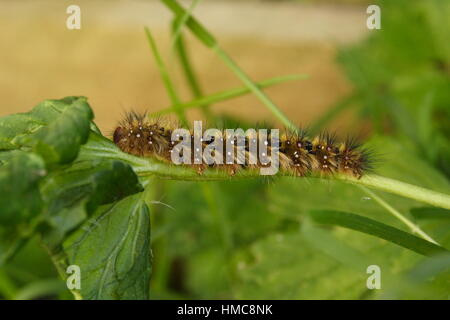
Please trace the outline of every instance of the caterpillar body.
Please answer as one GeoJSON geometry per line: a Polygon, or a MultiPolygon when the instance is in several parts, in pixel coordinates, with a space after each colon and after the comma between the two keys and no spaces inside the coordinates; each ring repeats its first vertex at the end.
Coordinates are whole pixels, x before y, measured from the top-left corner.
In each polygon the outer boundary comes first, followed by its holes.
{"type": "MultiPolygon", "coordinates": [[[[349,138],[341,142],[337,142],[335,134],[323,133],[311,138],[303,129],[298,131],[285,131],[277,140],[280,170],[295,176],[306,176],[311,174],[330,175],[338,173],[350,175],[359,178],[372,169],[373,158],[371,152],[353,139],[349,138]]],[[[149,119],[145,113],[141,114],[129,111],[113,132],[113,141],[122,151],[140,157],[151,157],[165,162],[172,163],[171,153],[177,142],[172,140],[172,132],[180,126],[166,119],[149,119]]],[[[238,163],[230,163],[225,161],[226,156],[223,150],[216,150],[224,161],[219,164],[196,163],[193,154],[189,165],[200,174],[206,169],[212,167],[225,170],[232,176],[240,170],[268,167],[268,164],[260,159],[250,162],[249,140],[256,137],[246,136],[244,153],[245,161],[238,163]]],[[[272,141],[269,135],[265,143],[269,153],[272,141]]],[[[203,148],[207,147],[214,139],[207,141],[202,139],[201,144],[203,148]]],[[[194,136],[191,130],[192,138],[190,148],[194,150],[194,136]]],[[[226,132],[222,134],[226,139],[226,132]]]]}

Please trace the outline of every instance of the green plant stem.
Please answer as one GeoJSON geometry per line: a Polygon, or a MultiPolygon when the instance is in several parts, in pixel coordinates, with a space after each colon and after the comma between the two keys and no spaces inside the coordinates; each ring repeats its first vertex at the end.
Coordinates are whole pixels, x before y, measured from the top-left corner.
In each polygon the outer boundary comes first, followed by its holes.
{"type": "MultiPolygon", "coordinates": [[[[240,170],[234,176],[230,176],[225,170],[215,169],[211,169],[205,170],[200,176],[194,169],[184,166],[178,166],[166,163],[150,158],[142,158],[121,152],[112,142],[105,138],[97,135],[95,139],[100,139],[96,147],[88,145],[84,146],[82,150],[82,155],[88,157],[108,158],[112,159],[121,160],[129,163],[144,182],[152,177],[158,177],[167,179],[200,181],[223,180],[257,178],[261,177],[259,170],[253,169],[240,170]]],[[[433,206],[450,209],[450,195],[431,190],[396,180],[372,174],[363,176],[359,179],[349,175],[340,174],[331,176],[327,179],[333,179],[357,185],[360,185],[398,195],[432,205],[433,206]]],[[[293,176],[288,172],[279,172],[278,175],[283,176],[293,176]]],[[[311,178],[319,178],[316,175],[311,178]]]]}
{"type": "Polygon", "coordinates": [[[351,176],[342,175],[337,179],[347,182],[373,188],[416,200],[433,206],[450,209],[450,195],[445,194],[396,180],[372,174],[373,175],[366,175],[359,179],[351,176]]]}
{"type": "MultiPolygon", "coordinates": [[[[41,243],[42,247],[46,250],[51,259],[51,260],[57,271],[62,280],[66,281],[67,277],[67,275],[65,271],[65,264],[64,260],[65,258],[64,253],[60,252],[56,252],[49,247],[43,243],[41,243]]],[[[76,300],[84,300],[79,291],[73,290],[68,289],[73,295],[76,300]]]]}
{"type": "Polygon", "coordinates": [[[360,188],[377,202],[384,208],[402,222],[407,226],[409,227],[412,232],[417,234],[419,235],[426,240],[433,243],[437,245],[440,245],[433,238],[423,231],[420,227],[413,223],[380,197],[370,190],[363,186],[359,186],[360,188]]]}

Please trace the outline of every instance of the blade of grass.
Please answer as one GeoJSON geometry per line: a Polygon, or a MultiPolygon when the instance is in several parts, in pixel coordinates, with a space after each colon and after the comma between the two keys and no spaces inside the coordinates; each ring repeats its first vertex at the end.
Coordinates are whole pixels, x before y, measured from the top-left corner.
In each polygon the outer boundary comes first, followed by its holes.
{"type": "Polygon", "coordinates": [[[378,237],[423,255],[430,256],[441,253],[449,253],[447,249],[398,229],[371,219],[351,213],[329,210],[312,210],[310,213],[311,218],[317,223],[321,224],[338,226],[350,229],[378,237]]]}
{"type": "Polygon", "coordinates": [[[359,186],[360,190],[361,189],[367,194],[371,197],[381,206],[406,225],[414,233],[416,233],[426,240],[435,244],[439,245],[436,241],[427,234],[416,225],[390,205],[380,197],[370,190],[363,186],[359,186]]]}
{"type": "Polygon", "coordinates": [[[293,131],[297,129],[297,128],[266,94],[252,81],[249,77],[234,61],[229,55],[219,47],[215,47],[215,52],[235,74],[250,90],[254,94],[274,115],[285,126],[293,131]]]}
{"type": "Polygon", "coordinates": [[[187,120],[183,109],[179,108],[180,100],[177,93],[173,83],[170,78],[167,68],[166,68],[160,55],[155,42],[153,38],[149,29],[145,26],[145,32],[152,52],[158,67],[160,74],[168,93],[175,111],[183,125],[187,125],[187,120]]]}
{"type": "Polygon", "coordinates": [[[179,23],[176,19],[175,21],[177,21],[174,25],[173,35],[172,42],[172,46],[173,48],[176,44],[181,34],[181,31],[184,26],[195,8],[202,0],[193,0],[190,5],[188,9],[184,13],[182,17],[180,18],[179,23]]]}
{"type": "MultiPolygon", "coordinates": [[[[180,33],[175,43],[175,47],[174,48],[181,66],[183,73],[191,91],[194,98],[198,99],[202,97],[203,95],[202,91],[198,82],[186,49],[183,36],[180,33]]],[[[211,112],[208,104],[200,104],[200,109],[201,107],[203,113],[208,120],[211,120],[212,118],[211,112]]],[[[178,21],[174,20],[173,26],[175,30],[178,21]]],[[[183,105],[181,105],[180,108],[184,109],[183,105]]]]}
{"type": "MultiPolygon", "coordinates": [[[[212,35],[193,17],[190,15],[186,21],[186,25],[200,41],[213,50],[218,56],[230,69],[250,90],[279,120],[284,125],[288,128],[294,130],[297,128],[276,105],[249,77],[219,45],[212,35]]],[[[181,6],[180,6],[176,0],[161,0],[175,15],[177,17],[181,17],[186,14],[186,10],[181,6]]]]}
{"type": "Polygon", "coordinates": [[[443,209],[439,208],[429,207],[421,207],[417,208],[413,208],[410,210],[410,214],[416,219],[420,220],[421,219],[432,219],[439,220],[443,219],[446,220],[450,219],[450,210],[443,209]]]}
{"type": "MultiPolygon", "coordinates": [[[[216,46],[217,42],[213,35],[208,31],[201,25],[200,25],[196,19],[189,15],[188,14],[186,19],[185,24],[202,43],[208,47],[212,48],[216,46]]],[[[186,10],[175,1],[173,0],[161,0],[161,2],[169,8],[175,15],[176,19],[180,19],[186,15],[186,10]]]]}
{"type": "MultiPolygon", "coordinates": [[[[207,104],[208,105],[227,100],[244,95],[252,91],[247,87],[241,87],[222,91],[209,95],[200,97],[191,101],[181,104],[177,107],[185,109],[196,107],[207,104]]],[[[256,83],[259,87],[263,88],[290,81],[300,80],[307,79],[309,76],[302,74],[292,74],[294,75],[289,75],[271,78],[260,82],[256,83]]],[[[163,109],[151,115],[153,116],[162,115],[170,113],[173,109],[173,106],[165,109],[163,109]]]]}

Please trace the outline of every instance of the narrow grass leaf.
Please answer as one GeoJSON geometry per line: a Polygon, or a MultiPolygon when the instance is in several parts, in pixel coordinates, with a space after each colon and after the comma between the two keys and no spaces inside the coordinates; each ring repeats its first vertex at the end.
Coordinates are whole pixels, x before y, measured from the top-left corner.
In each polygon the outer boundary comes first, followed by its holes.
{"type": "MultiPolygon", "coordinates": [[[[192,93],[193,97],[197,99],[202,97],[203,94],[196,76],[186,48],[183,35],[179,34],[175,43],[175,47],[174,48],[181,66],[184,76],[189,87],[192,93]]],[[[200,104],[203,114],[207,117],[208,120],[211,119],[211,113],[208,104],[200,104]]],[[[173,24],[174,34],[176,31],[177,25],[177,21],[175,18],[173,24]]],[[[185,109],[181,105],[180,108],[185,109]]]]}
{"type": "MultiPolygon", "coordinates": [[[[214,50],[214,51],[225,64],[253,93],[275,116],[279,120],[287,127],[291,129],[296,129],[296,127],[282,111],[278,107],[249,77],[235,62],[217,43],[214,38],[209,38],[210,33],[193,18],[189,17],[186,22],[186,26],[193,32],[196,37],[206,45],[214,50]]],[[[174,0],[161,0],[175,15],[177,17],[183,17],[187,11],[174,0]]]]}
{"type": "Polygon", "coordinates": [[[150,31],[146,26],[145,31],[147,38],[148,42],[154,57],[162,79],[172,103],[174,107],[174,110],[177,114],[183,124],[187,124],[187,120],[183,110],[177,107],[179,105],[180,101],[174,85],[170,78],[169,73],[167,69],[157,48],[156,44],[150,31]]]}
{"type": "MultiPolygon", "coordinates": [[[[185,23],[188,28],[193,32],[200,41],[210,48],[214,47],[217,43],[215,39],[212,34],[208,31],[193,17],[188,15],[185,23]]],[[[177,17],[182,17],[186,14],[186,10],[175,1],[173,0],[161,0],[161,2],[167,6],[174,14],[177,17]]]]}
{"type": "Polygon", "coordinates": [[[442,220],[440,219],[449,220],[450,218],[450,210],[441,208],[429,207],[420,207],[418,208],[412,208],[410,211],[411,215],[416,219],[425,220],[425,219],[430,220],[442,220]]]}
{"type": "Polygon", "coordinates": [[[174,46],[178,40],[182,29],[185,25],[192,13],[195,8],[202,0],[193,0],[189,8],[184,13],[180,20],[175,20],[177,21],[174,26],[173,36],[172,41],[172,46],[174,46]]]}
{"type": "MultiPolygon", "coordinates": [[[[207,104],[212,104],[232,99],[246,94],[252,91],[247,87],[240,87],[222,91],[209,95],[201,97],[185,103],[181,104],[177,107],[185,109],[197,107],[207,104]]],[[[291,75],[281,76],[268,79],[256,83],[260,88],[264,88],[290,81],[301,80],[307,79],[309,75],[301,74],[293,74],[291,75]]],[[[168,108],[161,110],[153,115],[162,115],[170,113],[174,108],[173,106],[168,108]]]]}
{"type": "Polygon", "coordinates": [[[448,252],[447,249],[398,229],[376,221],[365,217],[350,213],[338,211],[326,210],[311,210],[310,214],[312,218],[316,223],[328,225],[334,225],[350,229],[378,237],[423,255],[428,256],[448,252]]]}

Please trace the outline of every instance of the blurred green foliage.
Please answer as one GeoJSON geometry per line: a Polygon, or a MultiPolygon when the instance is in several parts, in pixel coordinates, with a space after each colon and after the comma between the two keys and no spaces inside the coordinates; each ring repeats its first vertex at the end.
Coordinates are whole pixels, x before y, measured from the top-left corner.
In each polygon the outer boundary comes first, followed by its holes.
{"type": "Polygon", "coordinates": [[[450,177],[450,23],[450,2],[438,0],[400,0],[396,1],[380,1],[382,26],[381,30],[372,30],[368,38],[358,45],[340,50],[339,59],[348,77],[355,87],[354,95],[358,98],[353,102],[359,109],[360,115],[369,120],[374,129],[380,133],[390,133],[403,138],[416,150],[416,154],[441,170],[450,177]]]}

